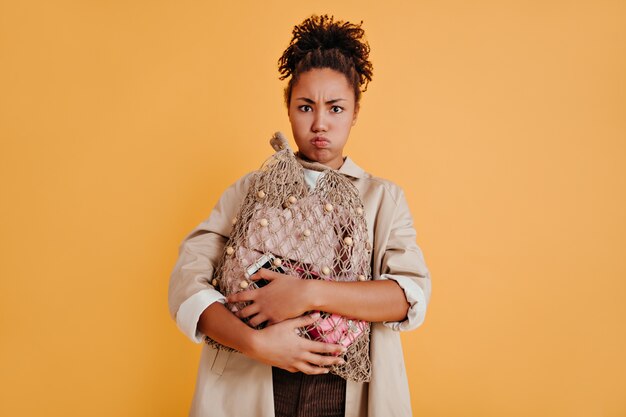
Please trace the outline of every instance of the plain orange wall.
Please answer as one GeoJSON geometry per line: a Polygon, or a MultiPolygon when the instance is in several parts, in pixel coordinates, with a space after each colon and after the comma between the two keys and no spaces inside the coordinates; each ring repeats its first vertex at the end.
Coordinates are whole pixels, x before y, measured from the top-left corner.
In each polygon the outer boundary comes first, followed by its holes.
{"type": "Polygon", "coordinates": [[[167,313],[167,283],[183,236],[206,217],[223,189],[245,172],[256,168],[272,152],[266,141],[276,129],[290,134],[276,64],[294,25],[312,13],[330,12],[346,20],[365,21],[375,72],[347,153],[371,173],[394,180],[405,188],[433,281],[433,297],[424,327],[402,336],[416,417],[626,416],[626,4],[622,1],[346,1],[291,2],[123,1],[19,1],[0,2],[0,256],[0,416],[185,416],[190,403],[200,349],[181,334],[167,313]]]}

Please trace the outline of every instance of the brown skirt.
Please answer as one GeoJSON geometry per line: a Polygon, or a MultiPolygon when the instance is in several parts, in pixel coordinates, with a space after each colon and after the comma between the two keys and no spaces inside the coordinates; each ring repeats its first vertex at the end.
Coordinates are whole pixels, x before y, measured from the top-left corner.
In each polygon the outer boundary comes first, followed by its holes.
{"type": "Polygon", "coordinates": [[[308,375],[300,372],[294,373],[278,368],[272,367],[275,413],[275,417],[341,417],[345,415],[346,381],[342,378],[330,373],[322,375],[308,375]]]}

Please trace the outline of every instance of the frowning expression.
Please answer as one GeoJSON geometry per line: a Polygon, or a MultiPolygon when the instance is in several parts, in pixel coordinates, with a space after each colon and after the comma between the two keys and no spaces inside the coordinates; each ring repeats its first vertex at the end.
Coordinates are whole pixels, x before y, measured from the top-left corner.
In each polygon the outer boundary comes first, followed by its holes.
{"type": "Polygon", "coordinates": [[[294,138],[300,152],[307,158],[313,161],[319,162],[337,170],[343,163],[343,151],[352,127],[356,123],[358,108],[355,102],[355,94],[345,75],[340,72],[327,68],[310,70],[300,75],[298,80],[292,88],[288,112],[294,138]]]}

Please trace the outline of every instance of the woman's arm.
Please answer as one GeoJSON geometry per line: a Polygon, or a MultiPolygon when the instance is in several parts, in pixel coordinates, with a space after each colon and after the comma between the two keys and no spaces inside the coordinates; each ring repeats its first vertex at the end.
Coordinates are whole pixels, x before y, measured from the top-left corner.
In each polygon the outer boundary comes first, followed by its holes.
{"type": "Polygon", "coordinates": [[[263,278],[271,283],[260,289],[240,292],[229,296],[227,301],[232,302],[252,301],[253,303],[241,310],[237,315],[241,318],[254,316],[250,321],[250,325],[255,326],[267,320],[271,324],[277,323],[292,317],[298,317],[307,311],[319,310],[337,314],[356,319],[373,322],[390,321],[400,321],[405,318],[409,307],[404,292],[396,282],[388,280],[382,280],[362,282],[338,282],[318,280],[304,280],[262,268],[252,279],[256,280],[263,278]]]}
{"type": "Polygon", "coordinates": [[[363,282],[344,282],[310,281],[310,298],[313,309],[317,310],[333,312],[341,315],[371,322],[396,321],[405,320],[409,306],[403,291],[396,282],[388,280],[378,280],[363,282]]]}
{"type": "Polygon", "coordinates": [[[215,301],[201,314],[197,330],[222,344],[231,347],[254,359],[267,364],[285,369],[292,372],[300,371],[309,374],[320,374],[329,373],[327,366],[344,364],[343,359],[334,355],[345,353],[345,348],[339,345],[312,341],[297,335],[297,328],[312,325],[318,319],[320,315],[309,315],[285,321],[279,324],[260,330],[253,329],[236,317],[221,303],[215,301]]]}

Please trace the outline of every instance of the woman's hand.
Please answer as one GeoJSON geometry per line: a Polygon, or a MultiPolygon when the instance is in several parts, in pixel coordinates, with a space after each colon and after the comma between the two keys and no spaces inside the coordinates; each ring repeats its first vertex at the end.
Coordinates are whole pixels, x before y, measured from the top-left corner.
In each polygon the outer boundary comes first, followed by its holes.
{"type": "Polygon", "coordinates": [[[220,343],[233,348],[258,361],[293,372],[300,371],[309,374],[321,374],[329,372],[326,367],[342,363],[343,359],[334,355],[346,353],[343,346],[309,340],[299,336],[297,332],[299,328],[312,325],[319,319],[319,314],[309,315],[284,321],[261,330],[252,329],[234,316],[222,303],[214,302],[200,316],[198,330],[220,343]]]}
{"type": "Polygon", "coordinates": [[[293,372],[300,371],[307,374],[324,374],[329,372],[328,366],[344,364],[343,358],[334,355],[346,353],[343,346],[309,340],[298,335],[298,328],[314,324],[319,318],[319,312],[311,315],[307,315],[293,319],[286,320],[274,325],[255,331],[254,341],[251,345],[250,350],[244,353],[255,360],[293,372]]]}
{"type": "Polygon", "coordinates": [[[270,283],[259,289],[238,292],[227,297],[228,303],[243,302],[253,302],[235,314],[241,319],[250,318],[248,324],[253,327],[267,321],[269,325],[279,323],[288,319],[298,317],[307,311],[311,310],[307,295],[308,281],[292,276],[283,274],[266,269],[261,269],[250,278],[255,281],[262,279],[267,279],[270,283]]]}

